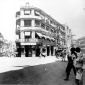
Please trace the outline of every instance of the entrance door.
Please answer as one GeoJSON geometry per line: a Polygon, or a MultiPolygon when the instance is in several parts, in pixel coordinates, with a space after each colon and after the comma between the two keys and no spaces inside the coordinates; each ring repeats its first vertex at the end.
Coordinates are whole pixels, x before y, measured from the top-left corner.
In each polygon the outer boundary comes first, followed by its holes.
{"type": "Polygon", "coordinates": [[[32,57],[32,50],[31,46],[25,46],[25,56],[28,57],[32,57]]]}
{"type": "Polygon", "coordinates": [[[53,46],[51,46],[51,54],[53,57],[53,46]]]}
{"type": "Polygon", "coordinates": [[[36,57],[39,57],[40,55],[40,48],[38,46],[36,49],[36,57]]]}
{"type": "Polygon", "coordinates": [[[49,46],[47,46],[47,56],[49,56],[50,52],[49,46]]]}

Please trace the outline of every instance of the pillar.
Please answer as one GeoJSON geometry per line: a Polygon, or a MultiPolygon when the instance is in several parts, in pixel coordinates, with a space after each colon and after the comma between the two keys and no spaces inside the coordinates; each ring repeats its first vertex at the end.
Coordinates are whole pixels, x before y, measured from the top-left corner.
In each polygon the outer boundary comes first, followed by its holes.
{"type": "Polygon", "coordinates": [[[50,48],[49,52],[49,56],[51,56],[51,46],[49,46],[49,50],[50,48]]]}
{"type": "Polygon", "coordinates": [[[32,46],[32,57],[36,57],[36,53],[35,46],[32,46]]]}
{"type": "Polygon", "coordinates": [[[34,15],[34,9],[31,10],[31,15],[35,16],[34,15]]]}
{"type": "Polygon", "coordinates": [[[53,56],[55,56],[55,47],[53,47],[53,56]]]}
{"type": "Polygon", "coordinates": [[[25,20],[21,19],[20,26],[23,27],[24,27],[24,21],[25,20]]]}
{"type": "Polygon", "coordinates": [[[20,37],[23,43],[24,41],[24,31],[21,31],[20,36],[20,37]]]}
{"type": "Polygon", "coordinates": [[[21,57],[25,57],[25,46],[20,47],[23,48],[23,52],[21,52],[21,57]]]}
{"type": "Polygon", "coordinates": [[[35,27],[35,21],[36,20],[32,19],[32,27],[35,27]]]}
{"type": "Polygon", "coordinates": [[[20,12],[21,16],[24,16],[24,10],[21,9],[20,12]]]}
{"type": "Polygon", "coordinates": [[[35,39],[35,31],[32,31],[32,39],[35,39]]]}
{"type": "MultiPolygon", "coordinates": [[[[35,21],[36,20],[32,19],[32,27],[36,26],[35,25],[35,21]]],[[[32,9],[31,12],[31,16],[35,17],[34,16],[34,9],[32,9]]]]}

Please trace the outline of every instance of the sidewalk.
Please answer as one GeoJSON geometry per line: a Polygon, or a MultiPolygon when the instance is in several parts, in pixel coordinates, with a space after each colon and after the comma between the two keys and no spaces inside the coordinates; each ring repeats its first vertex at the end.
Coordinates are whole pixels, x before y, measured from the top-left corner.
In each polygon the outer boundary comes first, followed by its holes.
{"type": "Polygon", "coordinates": [[[23,69],[23,67],[29,66],[33,66],[45,64],[51,63],[56,61],[60,61],[63,59],[59,58],[58,59],[54,56],[50,56],[46,57],[45,58],[43,57],[0,57],[0,73],[6,72],[7,71],[16,70],[23,69]]]}

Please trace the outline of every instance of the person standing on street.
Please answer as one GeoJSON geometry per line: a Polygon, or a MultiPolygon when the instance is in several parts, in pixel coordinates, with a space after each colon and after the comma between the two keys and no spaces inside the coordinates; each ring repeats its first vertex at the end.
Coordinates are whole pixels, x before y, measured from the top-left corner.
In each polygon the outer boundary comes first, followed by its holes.
{"type": "Polygon", "coordinates": [[[71,69],[73,69],[75,76],[76,74],[76,69],[73,63],[74,60],[76,56],[75,48],[71,48],[70,51],[71,52],[67,55],[68,61],[68,63],[66,69],[66,78],[64,79],[65,81],[69,80],[69,76],[71,71],[71,69]]]}
{"type": "Polygon", "coordinates": [[[80,85],[81,82],[82,84],[82,80],[83,68],[83,55],[80,48],[78,46],[76,49],[77,57],[74,62],[74,66],[76,67],[76,77],[75,81],[76,85],[80,85]]]}

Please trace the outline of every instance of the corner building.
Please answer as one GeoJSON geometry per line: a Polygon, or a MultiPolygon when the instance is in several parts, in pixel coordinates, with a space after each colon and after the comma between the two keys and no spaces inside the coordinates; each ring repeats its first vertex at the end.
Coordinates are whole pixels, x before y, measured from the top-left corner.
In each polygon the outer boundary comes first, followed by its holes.
{"type": "Polygon", "coordinates": [[[30,4],[28,4],[25,6],[20,8],[20,11],[16,12],[16,32],[17,38],[16,40],[17,54],[16,56],[19,57],[34,57],[34,56],[38,57],[42,54],[40,53],[44,53],[44,55],[49,56],[54,56],[55,54],[56,42],[57,42],[56,40],[57,36],[56,32],[57,34],[57,28],[60,24],[61,27],[60,23],[59,23],[43,11],[41,9],[34,7],[28,5],[30,4]]]}

